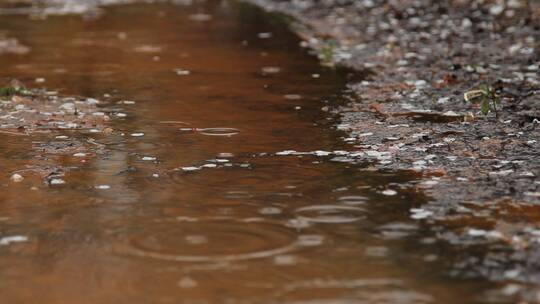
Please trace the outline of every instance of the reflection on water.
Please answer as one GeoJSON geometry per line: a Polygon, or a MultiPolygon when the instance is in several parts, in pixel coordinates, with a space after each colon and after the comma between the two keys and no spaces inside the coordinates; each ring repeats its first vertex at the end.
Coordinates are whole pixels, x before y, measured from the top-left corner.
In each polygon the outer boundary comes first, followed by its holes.
{"type": "Polygon", "coordinates": [[[21,138],[2,134],[2,172],[10,172],[33,165],[54,172],[55,165],[67,168],[62,185],[44,186],[39,179],[26,178],[21,184],[10,183],[7,173],[1,179],[0,214],[0,299],[5,303],[455,303],[456,298],[471,302],[480,284],[448,282],[431,269],[425,255],[436,261],[437,251],[421,242],[419,227],[407,221],[408,210],[422,198],[406,191],[410,177],[394,173],[373,172],[351,164],[329,161],[328,153],[275,156],[278,151],[331,151],[354,148],[339,144],[320,108],[340,94],[343,83],[339,72],[320,69],[315,61],[298,48],[298,41],[288,33],[279,18],[268,16],[253,8],[228,1],[206,1],[189,6],[166,4],[137,4],[109,7],[101,17],[87,20],[77,16],[50,17],[45,20],[32,20],[23,15],[7,15],[0,19],[0,27],[31,50],[27,55],[13,54],[0,56],[0,77],[15,77],[28,84],[37,82],[64,93],[105,99],[102,111],[111,114],[114,133],[62,133],[21,138]],[[37,142],[53,142],[55,136],[74,136],[95,146],[95,150],[66,157],[31,150],[37,142]],[[401,190],[390,196],[382,194],[389,184],[401,190]]]}

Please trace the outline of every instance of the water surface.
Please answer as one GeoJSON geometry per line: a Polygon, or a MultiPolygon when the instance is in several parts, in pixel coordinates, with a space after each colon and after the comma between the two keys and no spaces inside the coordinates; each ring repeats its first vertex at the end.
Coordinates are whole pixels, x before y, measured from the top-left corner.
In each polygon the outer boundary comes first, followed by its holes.
{"type": "Polygon", "coordinates": [[[207,1],[188,6],[167,4],[137,4],[107,7],[101,17],[58,16],[36,21],[24,15],[5,15],[0,20],[1,29],[31,49],[27,55],[1,55],[0,78],[16,78],[32,86],[53,89],[67,95],[87,96],[103,100],[100,106],[111,115],[112,134],[72,133],[67,131],[22,138],[1,134],[2,192],[0,196],[0,236],[23,236],[29,239],[0,247],[0,299],[6,303],[417,303],[474,302],[483,283],[453,281],[442,275],[443,256],[417,223],[408,220],[410,208],[422,202],[422,196],[411,190],[412,177],[402,173],[370,171],[369,164],[357,165],[329,161],[333,156],[275,156],[283,150],[314,151],[355,150],[353,146],[342,143],[322,107],[336,104],[344,92],[345,72],[321,69],[316,60],[299,47],[298,39],[289,33],[281,17],[265,14],[252,7],[228,1],[207,1]],[[61,157],[31,149],[63,134],[85,142],[90,138],[103,145],[87,158],[61,157]],[[10,173],[30,165],[67,167],[66,185],[50,186],[30,177],[20,184],[9,183],[10,173]],[[395,189],[397,196],[382,195],[384,189],[395,189]],[[44,83],[34,83],[35,78],[46,78],[44,83]]]}

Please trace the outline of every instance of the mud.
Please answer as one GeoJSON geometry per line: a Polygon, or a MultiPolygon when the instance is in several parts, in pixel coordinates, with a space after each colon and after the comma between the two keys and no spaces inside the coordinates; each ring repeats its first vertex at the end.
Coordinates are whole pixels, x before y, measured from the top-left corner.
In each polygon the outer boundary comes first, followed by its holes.
{"type": "Polygon", "coordinates": [[[521,283],[507,289],[507,293],[520,293],[527,301],[540,301],[537,287],[540,281],[538,216],[540,212],[540,84],[539,70],[540,29],[538,4],[533,2],[528,10],[524,1],[428,1],[287,1],[249,0],[269,11],[283,13],[294,18],[291,26],[304,41],[302,46],[312,48],[326,66],[344,66],[372,74],[366,81],[350,81],[347,106],[323,108],[341,119],[338,129],[347,131],[350,137],[342,139],[359,150],[357,162],[369,160],[377,170],[412,170],[423,178],[416,188],[430,197],[427,204],[410,211],[411,218],[419,221],[439,239],[446,241],[454,261],[448,267],[448,274],[462,278],[488,278],[495,281],[521,283]],[[484,117],[480,112],[480,105],[464,101],[464,93],[482,86],[488,85],[496,89],[502,98],[501,106],[484,117]],[[459,254],[463,248],[473,249],[479,254],[474,257],[459,254]]]}

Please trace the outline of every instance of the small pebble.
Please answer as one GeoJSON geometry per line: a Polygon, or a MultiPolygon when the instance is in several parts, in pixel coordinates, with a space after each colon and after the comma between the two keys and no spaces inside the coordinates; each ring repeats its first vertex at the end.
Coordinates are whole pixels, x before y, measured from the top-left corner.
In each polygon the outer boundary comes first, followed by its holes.
{"type": "Polygon", "coordinates": [[[381,192],[384,195],[389,196],[393,196],[397,194],[397,191],[390,189],[388,189],[381,192]]]}
{"type": "Polygon", "coordinates": [[[51,184],[49,185],[61,185],[66,183],[63,179],[57,178],[53,178],[55,179],[51,179],[49,183],[51,184]]]}
{"type": "Polygon", "coordinates": [[[24,179],[24,177],[19,174],[13,174],[10,178],[11,181],[17,183],[22,182],[24,179]]]}

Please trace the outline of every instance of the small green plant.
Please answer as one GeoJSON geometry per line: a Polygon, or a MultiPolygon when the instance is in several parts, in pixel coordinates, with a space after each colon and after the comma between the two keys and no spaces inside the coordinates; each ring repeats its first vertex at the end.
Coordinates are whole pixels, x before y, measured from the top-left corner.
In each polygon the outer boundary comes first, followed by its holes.
{"type": "Polygon", "coordinates": [[[21,90],[22,89],[11,86],[7,86],[9,87],[0,87],[0,97],[8,97],[16,94],[20,92],[21,90]]]}
{"type": "Polygon", "coordinates": [[[464,95],[464,99],[468,102],[481,103],[481,112],[485,117],[489,112],[493,111],[498,118],[498,111],[497,107],[501,102],[501,97],[496,91],[493,87],[486,85],[482,85],[479,89],[466,92],[464,95]]]}
{"type": "Polygon", "coordinates": [[[337,47],[337,43],[334,41],[328,41],[321,50],[320,53],[320,57],[322,61],[323,64],[327,66],[333,66],[334,64],[334,59],[337,47]]]}

